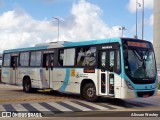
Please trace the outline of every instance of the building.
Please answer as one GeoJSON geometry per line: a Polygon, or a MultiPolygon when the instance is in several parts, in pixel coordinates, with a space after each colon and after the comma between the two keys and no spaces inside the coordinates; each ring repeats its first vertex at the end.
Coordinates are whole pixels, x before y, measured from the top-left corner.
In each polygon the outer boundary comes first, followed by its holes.
{"type": "Polygon", "coordinates": [[[2,53],[0,53],[0,83],[1,81],[1,72],[2,60],[2,53]]]}
{"type": "Polygon", "coordinates": [[[156,56],[156,60],[158,68],[159,70],[160,68],[160,0],[154,0],[154,22],[153,31],[154,29],[153,36],[153,43],[156,56]]]}

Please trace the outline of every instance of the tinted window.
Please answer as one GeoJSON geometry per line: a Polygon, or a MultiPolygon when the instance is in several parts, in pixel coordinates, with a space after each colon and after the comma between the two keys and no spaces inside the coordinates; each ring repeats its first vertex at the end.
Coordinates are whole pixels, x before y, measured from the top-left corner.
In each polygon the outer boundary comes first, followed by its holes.
{"type": "Polygon", "coordinates": [[[41,64],[41,51],[37,51],[35,52],[31,52],[30,66],[40,66],[41,64]]]}
{"type": "Polygon", "coordinates": [[[96,47],[80,47],[82,48],[78,48],[77,51],[77,58],[76,62],[78,66],[95,66],[96,64],[96,47]]]}
{"type": "Polygon", "coordinates": [[[4,59],[3,66],[10,66],[10,54],[4,54],[4,59]]]}
{"type": "Polygon", "coordinates": [[[59,59],[58,60],[59,66],[63,66],[64,56],[64,49],[63,49],[59,51],[59,59]]]}
{"type": "Polygon", "coordinates": [[[20,53],[20,66],[28,66],[29,64],[29,52],[24,52],[20,53]]]}

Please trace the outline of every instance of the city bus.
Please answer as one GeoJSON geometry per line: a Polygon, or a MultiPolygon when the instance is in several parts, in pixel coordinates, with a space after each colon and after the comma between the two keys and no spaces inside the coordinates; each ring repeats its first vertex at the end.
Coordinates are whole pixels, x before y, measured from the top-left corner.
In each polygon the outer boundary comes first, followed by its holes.
{"type": "Polygon", "coordinates": [[[151,42],[143,40],[131,38],[109,38],[107,39],[103,39],[73,42],[65,41],[54,42],[42,44],[38,44],[33,47],[6,50],[3,52],[2,73],[2,82],[13,85],[23,86],[23,90],[28,93],[32,92],[36,90],[45,90],[47,89],[57,91],[64,93],[73,94],[80,94],[85,100],[90,101],[96,101],[100,97],[109,97],[123,99],[129,99],[142,97],[144,98],[157,95],[158,78],[155,57],[153,47],[151,42]]]}

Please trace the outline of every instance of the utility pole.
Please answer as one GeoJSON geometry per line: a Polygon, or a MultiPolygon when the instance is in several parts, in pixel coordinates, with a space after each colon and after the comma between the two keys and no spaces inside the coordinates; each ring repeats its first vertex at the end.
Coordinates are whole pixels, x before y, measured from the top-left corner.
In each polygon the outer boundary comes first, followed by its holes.
{"type": "Polygon", "coordinates": [[[119,30],[122,30],[122,38],[123,36],[123,31],[126,30],[128,30],[123,26],[119,27],[119,30]]]}
{"type": "Polygon", "coordinates": [[[60,22],[59,18],[55,17],[53,17],[56,21],[57,19],[57,22],[58,26],[57,24],[58,31],[58,35],[57,38],[58,36],[57,41],[58,43],[59,39],[59,20],[60,22]]]}
{"type": "Polygon", "coordinates": [[[144,0],[143,0],[142,7],[143,5],[142,10],[142,41],[144,37],[144,0]]]}
{"type": "Polygon", "coordinates": [[[136,33],[135,38],[137,39],[138,38],[137,31],[137,13],[138,9],[137,8],[137,4],[140,8],[141,6],[141,4],[137,2],[139,1],[136,0],[136,33]]]}

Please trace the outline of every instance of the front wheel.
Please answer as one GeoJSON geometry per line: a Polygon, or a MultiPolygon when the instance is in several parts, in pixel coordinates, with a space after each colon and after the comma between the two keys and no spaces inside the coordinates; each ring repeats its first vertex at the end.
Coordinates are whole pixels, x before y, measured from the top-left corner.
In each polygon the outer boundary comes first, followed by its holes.
{"type": "Polygon", "coordinates": [[[31,81],[27,79],[25,80],[24,81],[23,86],[23,90],[27,93],[31,93],[32,92],[31,81]]]}
{"type": "Polygon", "coordinates": [[[83,89],[82,95],[84,99],[90,102],[93,102],[97,100],[98,98],[98,96],[96,96],[96,89],[94,84],[93,83],[89,83],[85,85],[83,89]]]}

